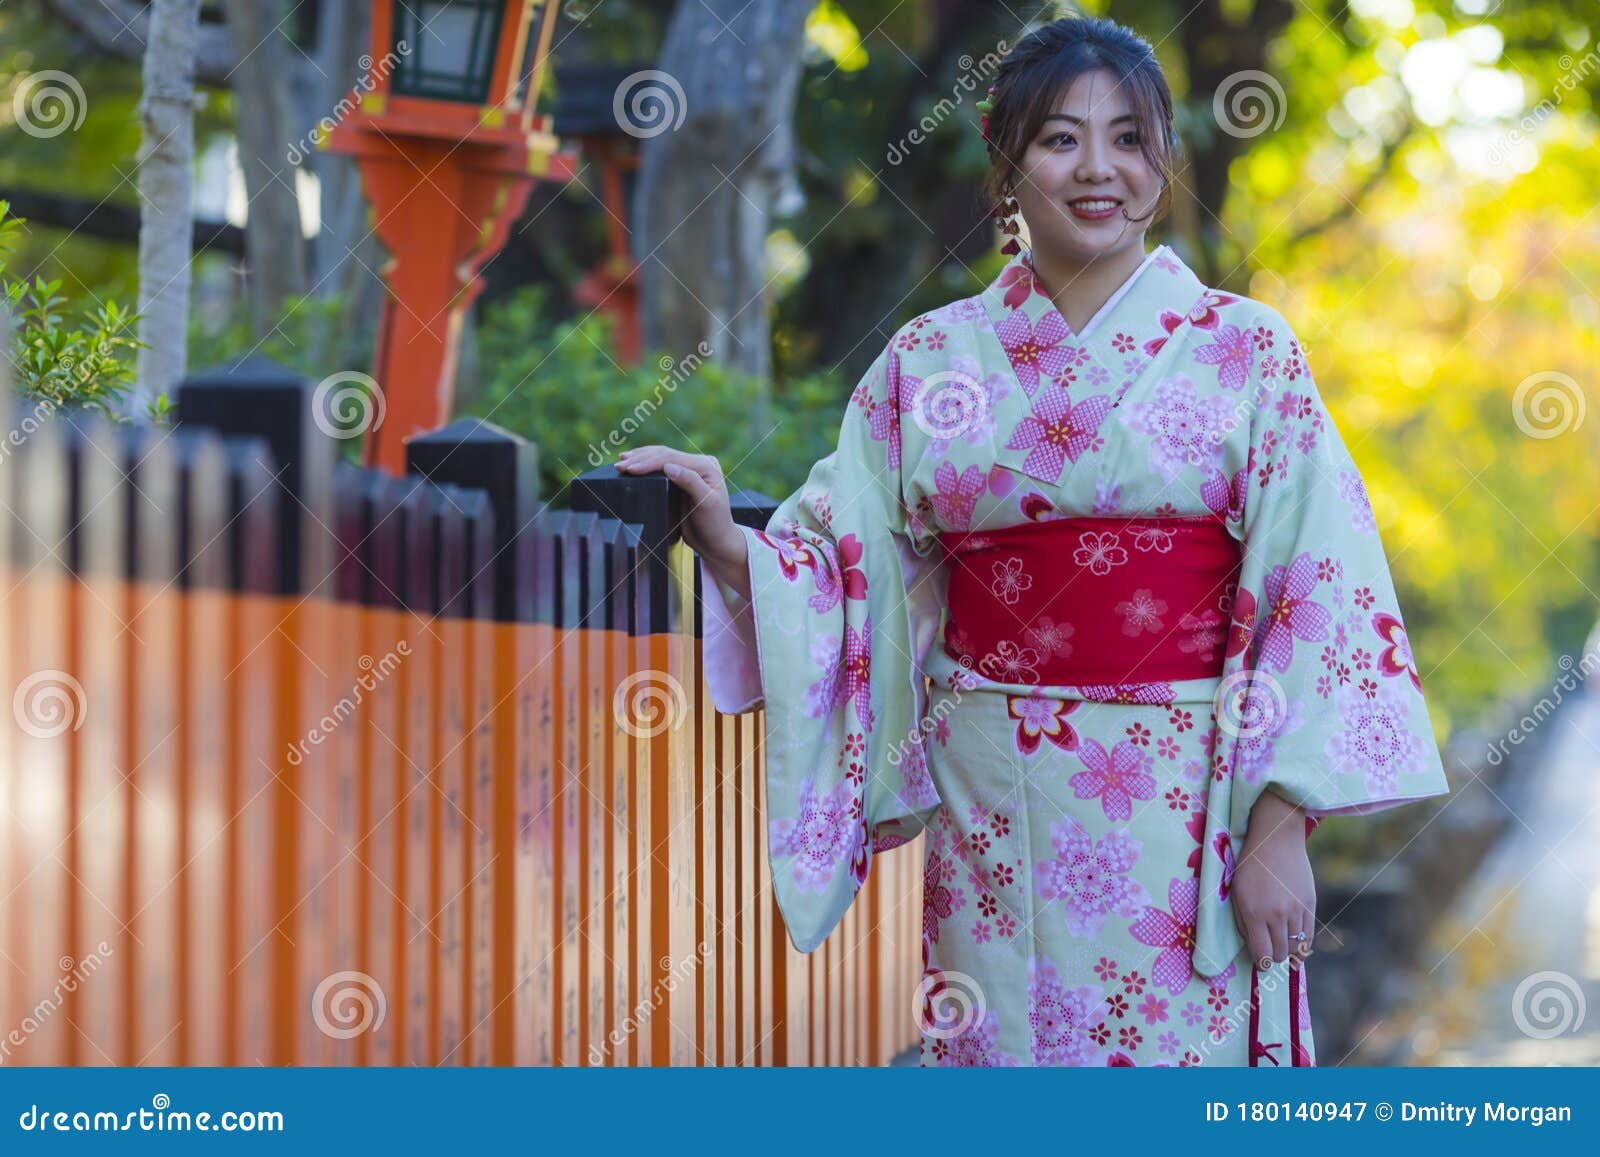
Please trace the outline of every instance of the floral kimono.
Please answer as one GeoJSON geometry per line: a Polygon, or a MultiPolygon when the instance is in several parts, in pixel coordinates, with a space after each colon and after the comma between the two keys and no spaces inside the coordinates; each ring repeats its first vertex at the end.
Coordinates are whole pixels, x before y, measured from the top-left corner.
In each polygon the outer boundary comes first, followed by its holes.
{"type": "Polygon", "coordinates": [[[898,331],[852,394],[836,448],[749,542],[752,601],[705,581],[708,682],[720,710],[747,710],[764,700],[771,865],[777,901],[796,949],[811,952],[837,924],[866,878],[873,856],[924,832],[922,1063],[944,1065],[1314,1065],[1304,968],[1256,967],[1233,919],[1228,890],[1252,806],[1267,788],[1306,810],[1308,832],[1325,815],[1368,813],[1449,790],[1364,481],[1313,383],[1303,350],[1284,318],[1263,303],[1206,288],[1168,246],[1158,247],[1076,335],[1034,281],[1028,254],[1015,257],[986,292],[920,316],[898,331]]]}

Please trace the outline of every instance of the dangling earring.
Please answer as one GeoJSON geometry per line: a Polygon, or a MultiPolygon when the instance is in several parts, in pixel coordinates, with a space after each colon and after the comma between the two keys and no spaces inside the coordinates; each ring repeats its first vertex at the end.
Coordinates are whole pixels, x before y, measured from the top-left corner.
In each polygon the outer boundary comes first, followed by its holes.
{"type": "Polygon", "coordinates": [[[992,212],[1000,232],[1007,235],[1009,239],[1001,246],[1001,253],[1008,255],[1015,255],[1021,252],[1019,237],[1021,227],[1016,217],[1021,211],[1013,192],[1008,191],[996,204],[992,212]]]}

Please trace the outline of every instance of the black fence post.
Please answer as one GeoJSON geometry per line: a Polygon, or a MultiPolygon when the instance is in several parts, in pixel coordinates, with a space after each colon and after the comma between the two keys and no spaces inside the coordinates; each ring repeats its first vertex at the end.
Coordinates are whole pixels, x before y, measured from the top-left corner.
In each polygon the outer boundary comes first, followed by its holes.
{"type": "Polygon", "coordinates": [[[780,504],[770,497],[757,491],[743,489],[730,494],[730,504],[734,521],[740,525],[760,530],[764,530],[780,504]]]}
{"type": "Polygon", "coordinates": [[[434,482],[485,492],[492,512],[493,614],[500,621],[533,621],[534,519],[540,508],[538,496],[537,449],[533,443],[481,419],[467,417],[431,432],[413,437],[406,442],[408,469],[434,482]]]}
{"type": "Polygon", "coordinates": [[[659,633],[668,629],[671,602],[670,593],[668,552],[681,536],[682,521],[687,512],[685,496],[662,475],[623,475],[610,465],[580,475],[570,483],[569,497],[572,511],[586,512],[637,527],[643,571],[645,623],[641,626],[644,633],[659,633]]]}
{"type": "MultiPolygon", "coordinates": [[[[571,482],[570,503],[574,511],[589,512],[637,527],[644,567],[646,630],[654,633],[667,629],[670,600],[667,557],[669,549],[679,540],[688,510],[686,496],[663,475],[623,475],[610,465],[580,475],[571,482]]],[[[730,494],[730,505],[736,524],[764,529],[778,503],[756,491],[742,490],[730,494]]],[[[701,630],[698,596],[693,609],[695,633],[701,630]]],[[[696,567],[695,578],[697,597],[699,577],[696,567]]]]}
{"type": "Polygon", "coordinates": [[[174,417],[179,429],[208,428],[227,436],[258,437],[269,449],[276,477],[282,550],[274,588],[281,595],[315,590],[332,578],[332,480],[339,452],[328,416],[319,414],[315,386],[269,358],[254,355],[192,375],[178,385],[174,417]]]}

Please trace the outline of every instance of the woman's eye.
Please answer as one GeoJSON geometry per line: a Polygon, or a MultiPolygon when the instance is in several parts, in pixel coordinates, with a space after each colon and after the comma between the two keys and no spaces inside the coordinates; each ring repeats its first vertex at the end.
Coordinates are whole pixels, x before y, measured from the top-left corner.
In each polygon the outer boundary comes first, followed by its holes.
{"type": "Polygon", "coordinates": [[[1071,134],[1065,133],[1059,133],[1049,136],[1043,143],[1048,147],[1058,147],[1073,140],[1071,134]]]}
{"type": "Polygon", "coordinates": [[[1133,131],[1129,131],[1120,138],[1122,144],[1133,148],[1139,144],[1139,135],[1133,131]]]}

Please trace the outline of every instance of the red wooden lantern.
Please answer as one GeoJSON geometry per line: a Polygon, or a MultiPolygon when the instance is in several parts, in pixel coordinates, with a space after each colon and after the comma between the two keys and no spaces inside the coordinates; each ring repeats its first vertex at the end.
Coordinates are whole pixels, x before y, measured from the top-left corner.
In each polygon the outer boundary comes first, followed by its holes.
{"type": "Polygon", "coordinates": [[[501,247],[537,179],[568,181],[575,174],[576,156],[561,149],[547,117],[534,113],[557,12],[555,0],[373,0],[371,68],[352,91],[353,111],[318,137],[319,146],[356,157],[376,233],[392,255],[382,270],[388,287],[380,322],[373,376],[383,394],[380,419],[367,433],[363,462],[397,475],[404,472],[405,439],[443,425],[451,416],[456,352],[463,315],[481,289],[480,270],[501,247]]]}

